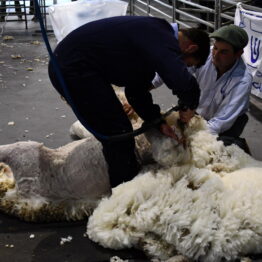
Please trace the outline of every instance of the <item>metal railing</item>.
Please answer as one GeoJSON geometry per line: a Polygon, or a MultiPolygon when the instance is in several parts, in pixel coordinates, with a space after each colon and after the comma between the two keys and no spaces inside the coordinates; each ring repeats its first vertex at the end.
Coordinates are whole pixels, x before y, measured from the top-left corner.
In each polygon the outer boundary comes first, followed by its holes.
{"type": "Polygon", "coordinates": [[[27,20],[26,1],[27,0],[19,1],[13,1],[7,0],[4,0],[0,1],[0,22],[5,23],[8,21],[13,22],[20,21],[24,21],[26,29],[28,28],[27,20]]]}
{"type": "MultiPolygon", "coordinates": [[[[34,1],[30,0],[22,0],[18,1],[10,0],[3,0],[1,1],[0,2],[0,23],[13,22],[18,22],[16,21],[25,22],[25,28],[28,29],[28,24],[30,18],[31,20],[33,15],[33,20],[35,20],[36,19],[35,14],[34,1]]],[[[38,0],[39,5],[41,10],[41,14],[42,14],[45,26],[47,26],[46,15],[47,14],[46,9],[46,1],[44,0],[38,0]]]]}
{"type": "MultiPolygon", "coordinates": [[[[154,16],[163,18],[170,22],[177,22],[182,27],[188,28],[189,27],[198,27],[211,32],[224,25],[229,24],[234,22],[234,19],[236,6],[239,1],[235,0],[122,0],[128,2],[129,2],[128,14],[133,15],[154,16]]],[[[44,20],[45,27],[47,28],[47,21],[46,17],[47,13],[47,6],[45,0],[38,0],[44,20]]],[[[249,4],[252,0],[241,1],[244,5],[245,9],[257,11],[261,12],[262,8],[257,8],[249,4]]],[[[28,4],[24,7],[24,19],[27,27],[28,12],[25,9],[30,9],[28,4]]],[[[59,3],[59,0],[52,0],[53,4],[59,3]]],[[[25,0],[22,2],[29,2],[31,0],[25,0]]]]}
{"type": "MultiPolygon", "coordinates": [[[[160,17],[165,19],[170,22],[177,22],[180,26],[185,27],[190,27],[197,26],[208,31],[212,31],[224,25],[229,24],[234,22],[234,18],[236,6],[239,1],[225,0],[129,0],[129,15],[142,15],[160,17]]],[[[246,0],[242,1],[247,9],[256,9],[256,7],[247,4],[251,3],[251,0],[246,0]]]]}

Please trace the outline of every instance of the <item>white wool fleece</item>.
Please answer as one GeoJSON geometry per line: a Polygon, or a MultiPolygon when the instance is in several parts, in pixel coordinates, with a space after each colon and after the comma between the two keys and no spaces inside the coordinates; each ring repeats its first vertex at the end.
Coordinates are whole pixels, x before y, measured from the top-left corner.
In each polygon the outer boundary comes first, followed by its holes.
{"type": "Polygon", "coordinates": [[[141,248],[151,256],[166,259],[177,254],[182,254],[194,260],[215,262],[224,259],[228,261],[233,260],[245,254],[262,252],[262,163],[253,159],[236,146],[226,147],[208,132],[200,117],[196,117],[191,121],[189,126],[185,131],[189,147],[185,151],[188,156],[176,161],[178,154],[173,152],[179,147],[171,143],[161,142],[161,136],[157,135],[157,139],[149,138],[152,144],[152,148],[158,152],[152,155],[164,165],[169,164],[160,169],[144,173],[129,182],[124,183],[113,189],[111,197],[103,199],[90,217],[87,227],[87,233],[91,239],[108,248],[118,249],[129,247],[141,248]],[[161,159],[162,148],[168,161],[161,159]],[[168,146],[171,153],[167,154],[168,146]],[[173,155],[173,164],[171,165],[173,155]]]}

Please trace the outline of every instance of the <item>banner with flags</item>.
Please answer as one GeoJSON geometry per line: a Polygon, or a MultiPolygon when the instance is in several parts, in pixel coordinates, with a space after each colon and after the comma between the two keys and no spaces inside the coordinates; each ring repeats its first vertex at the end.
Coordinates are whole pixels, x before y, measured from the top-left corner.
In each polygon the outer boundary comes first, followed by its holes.
{"type": "Polygon", "coordinates": [[[245,30],[248,34],[249,38],[249,44],[245,47],[243,57],[253,76],[252,90],[251,93],[261,98],[262,98],[262,12],[253,11],[244,9],[241,3],[238,3],[235,14],[235,22],[234,20],[235,25],[239,26],[245,30]]]}

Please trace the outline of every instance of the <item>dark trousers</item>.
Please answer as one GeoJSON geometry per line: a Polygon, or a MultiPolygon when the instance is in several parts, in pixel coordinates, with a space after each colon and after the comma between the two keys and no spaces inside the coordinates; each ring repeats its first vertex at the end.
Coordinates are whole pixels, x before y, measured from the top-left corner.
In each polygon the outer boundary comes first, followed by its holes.
{"type": "Polygon", "coordinates": [[[247,153],[251,155],[251,153],[247,143],[245,139],[240,137],[248,121],[248,117],[246,114],[242,114],[244,115],[239,116],[236,120],[232,127],[228,130],[220,134],[219,135],[218,140],[224,141],[223,142],[225,146],[228,146],[234,144],[235,144],[245,151],[247,153]]]}
{"type": "MultiPolygon", "coordinates": [[[[74,70],[74,72],[71,71],[63,74],[73,104],[72,107],[77,117],[88,130],[91,128],[97,132],[94,134],[101,143],[103,147],[103,153],[108,166],[108,170],[111,186],[114,187],[123,182],[130,180],[138,174],[140,167],[135,154],[135,142],[133,137],[119,141],[112,141],[100,138],[96,133],[111,137],[112,136],[133,131],[132,126],[126,114],[111,85],[106,81],[98,73],[86,70],[87,71],[81,73],[74,70]]],[[[57,82],[51,66],[49,66],[49,76],[54,86],[60,94],[66,98],[63,90],[57,82]]]]}
{"type": "Polygon", "coordinates": [[[239,137],[240,137],[248,121],[248,116],[246,114],[242,114],[242,115],[238,117],[230,129],[225,131],[225,132],[219,134],[219,136],[239,137]]]}

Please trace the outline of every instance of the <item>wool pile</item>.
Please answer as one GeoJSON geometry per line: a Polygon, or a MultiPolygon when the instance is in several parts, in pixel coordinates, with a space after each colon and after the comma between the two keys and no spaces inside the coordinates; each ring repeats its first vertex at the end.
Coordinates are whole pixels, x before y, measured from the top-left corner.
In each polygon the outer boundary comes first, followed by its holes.
{"type": "MultiPolygon", "coordinates": [[[[255,160],[235,145],[225,147],[221,141],[217,141],[215,136],[211,135],[206,128],[204,120],[196,115],[184,132],[187,139],[187,145],[186,149],[179,145],[173,140],[165,137],[155,131],[147,133],[147,138],[151,142],[153,156],[159,164],[157,168],[152,167],[142,173],[131,181],[124,183],[113,189],[111,196],[103,199],[90,217],[87,227],[87,233],[92,240],[107,248],[118,249],[135,247],[143,250],[151,257],[159,258],[164,260],[178,254],[183,255],[192,260],[201,261],[231,261],[248,254],[262,253],[262,163],[255,160]]],[[[175,123],[176,117],[172,116],[171,122],[175,123]]]]}

